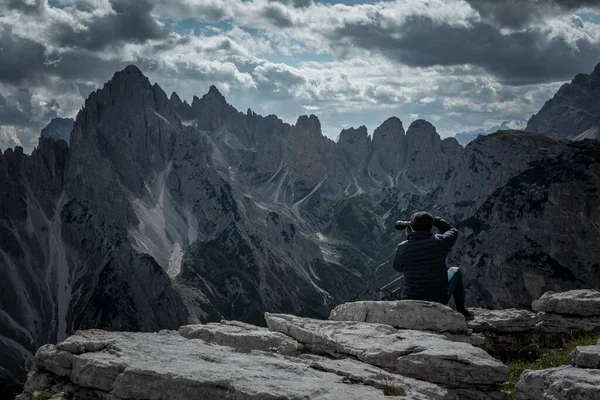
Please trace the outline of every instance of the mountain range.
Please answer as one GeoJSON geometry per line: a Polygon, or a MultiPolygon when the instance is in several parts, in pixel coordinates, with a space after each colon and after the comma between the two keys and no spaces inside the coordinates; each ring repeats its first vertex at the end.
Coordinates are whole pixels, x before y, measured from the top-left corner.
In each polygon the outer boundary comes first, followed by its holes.
{"type": "MultiPolygon", "coordinates": [[[[364,126],[343,130],[337,143],[323,136],[317,116],[302,116],[291,126],[275,116],[236,111],[214,85],[202,98],[194,97],[190,104],[152,84],[135,65],[126,68],[89,96],[73,123],[57,119],[43,132],[37,148],[29,156],[19,147],[0,153],[0,280],[4,282],[0,298],[0,378],[6,388],[22,383],[38,346],[59,341],[77,329],[98,328],[110,330],[149,331],[226,318],[264,325],[264,310],[323,318],[336,305],[372,292],[397,277],[389,262],[402,236],[392,228],[396,219],[408,219],[413,212],[424,208],[455,222],[462,233],[450,259],[465,270],[469,305],[488,307],[526,306],[546,291],[600,286],[598,256],[595,244],[600,224],[600,141],[570,141],[579,130],[565,131],[565,136],[508,129],[477,138],[465,149],[453,138],[441,139],[434,126],[425,120],[414,121],[406,130],[399,118],[389,117],[370,136],[364,126]]],[[[564,120],[580,114],[569,111],[560,115],[564,120]]],[[[578,120],[581,130],[596,125],[578,120]]]]}

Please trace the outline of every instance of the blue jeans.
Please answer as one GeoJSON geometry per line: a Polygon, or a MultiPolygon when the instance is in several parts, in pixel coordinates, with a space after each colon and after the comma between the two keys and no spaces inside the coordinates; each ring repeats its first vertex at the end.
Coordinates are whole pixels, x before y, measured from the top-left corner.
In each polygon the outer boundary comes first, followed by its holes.
{"type": "Polygon", "coordinates": [[[448,295],[446,303],[453,297],[457,310],[465,310],[464,286],[462,272],[459,267],[453,267],[448,269],[447,273],[448,275],[448,295]]]}

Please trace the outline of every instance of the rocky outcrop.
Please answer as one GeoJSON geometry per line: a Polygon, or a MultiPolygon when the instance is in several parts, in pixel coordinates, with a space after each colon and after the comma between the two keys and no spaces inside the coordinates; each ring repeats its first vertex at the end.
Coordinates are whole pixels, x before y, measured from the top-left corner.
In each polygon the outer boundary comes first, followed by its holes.
{"type": "Polygon", "coordinates": [[[573,399],[593,399],[600,398],[600,344],[593,346],[579,346],[570,355],[571,366],[566,366],[536,371],[524,371],[521,378],[516,387],[519,399],[529,400],[547,398],[560,400],[573,399]]]}
{"type": "Polygon", "coordinates": [[[552,313],[564,314],[582,317],[596,316],[600,316],[600,292],[596,290],[573,290],[567,292],[557,293],[551,292],[547,292],[540,298],[532,303],[532,308],[536,311],[552,313]]]}
{"type": "Polygon", "coordinates": [[[566,340],[597,329],[600,324],[600,310],[596,308],[599,303],[599,292],[594,290],[575,290],[561,293],[548,292],[533,302],[533,308],[539,312],[513,309],[495,310],[471,309],[476,317],[468,323],[468,327],[475,333],[483,335],[484,340],[481,347],[497,357],[504,359],[536,357],[540,349],[560,346],[566,340]]]}
{"type": "Polygon", "coordinates": [[[548,100],[539,112],[530,118],[526,129],[532,131],[541,133],[558,134],[573,138],[591,129],[597,129],[600,125],[600,79],[600,63],[591,74],[578,74],[570,84],[564,84],[552,99],[548,100]]]}
{"type": "Polygon", "coordinates": [[[100,331],[81,331],[57,346],[50,345],[40,348],[36,356],[36,371],[30,376],[20,400],[39,398],[39,393],[62,393],[65,398],[154,399],[168,398],[175,399],[203,398],[208,399],[236,398],[241,399],[296,399],[300,398],[323,399],[386,399],[385,391],[396,391],[415,399],[451,399],[446,391],[437,386],[390,374],[350,361],[337,364],[314,356],[304,360],[288,358],[276,354],[259,351],[240,353],[231,348],[207,343],[197,339],[187,339],[170,330],[157,333],[112,333],[100,331]]]}
{"type": "Polygon", "coordinates": [[[522,376],[516,387],[519,400],[534,400],[545,399],[568,400],[574,399],[579,400],[597,399],[600,395],[600,370],[594,369],[585,369],[568,366],[561,367],[536,371],[525,371],[522,376]]]}
{"type": "Polygon", "coordinates": [[[571,364],[577,367],[584,368],[600,369],[600,343],[592,346],[579,346],[572,352],[570,356],[570,360],[571,364]]]}
{"type": "Polygon", "coordinates": [[[347,303],[338,306],[332,310],[329,319],[336,321],[350,321],[385,324],[401,329],[414,329],[424,331],[460,333],[467,333],[467,327],[464,317],[447,306],[437,303],[413,300],[391,301],[366,301],[347,303]]]}
{"type": "Polygon", "coordinates": [[[495,393],[507,378],[508,368],[490,356],[484,351],[469,344],[449,341],[442,335],[412,330],[397,330],[389,325],[341,321],[323,321],[278,314],[265,314],[269,329],[288,335],[299,342],[312,353],[329,355],[338,358],[351,357],[398,374],[439,384],[451,389],[458,389],[483,393],[495,393]]]}

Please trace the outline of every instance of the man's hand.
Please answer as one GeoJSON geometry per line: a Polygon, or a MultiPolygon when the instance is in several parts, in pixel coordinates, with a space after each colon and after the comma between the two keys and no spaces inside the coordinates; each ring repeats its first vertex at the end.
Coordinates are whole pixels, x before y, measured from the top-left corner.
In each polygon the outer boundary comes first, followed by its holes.
{"type": "Polygon", "coordinates": [[[411,226],[409,226],[405,228],[405,233],[408,238],[409,232],[410,234],[413,230],[411,226]]]}

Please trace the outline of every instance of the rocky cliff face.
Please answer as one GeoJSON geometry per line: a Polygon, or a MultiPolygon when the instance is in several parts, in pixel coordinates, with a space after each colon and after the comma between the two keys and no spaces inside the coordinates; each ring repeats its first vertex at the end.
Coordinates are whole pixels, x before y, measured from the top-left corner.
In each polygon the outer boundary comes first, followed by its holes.
{"type": "Polygon", "coordinates": [[[600,86],[600,63],[591,74],[580,74],[575,77],[570,84],[563,85],[553,98],[546,102],[543,108],[529,120],[526,129],[535,132],[560,134],[570,138],[574,138],[587,132],[596,131],[600,128],[600,86]]]}
{"type": "Polygon", "coordinates": [[[600,144],[594,140],[569,144],[557,157],[546,157],[532,163],[532,167],[509,179],[507,183],[495,191],[471,217],[462,223],[462,235],[455,247],[453,262],[465,269],[471,303],[494,308],[525,306],[544,292],[550,290],[559,291],[565,288],[600,287],[597,240],[600,211],[600,144]]]}
{"type": "Polygon", "coordinates": [[[69,299],[64,293],[69,291],[67,259],[70,253],[62,237],[61,210],[65,202],[63,174],[68,166],[68,148],[64,141],[55,142],[51,139],[41,138],[38,148],[29,156],[23,154],[22,148],[9,149],[0,155],[0,252],[0,279],[3,283],[0,295],[0,351],[2,362],[0,369],[0,386],[7,387],[22,379],[31,365],[36,348],[45,343],[65,339],[69,299]]]}

